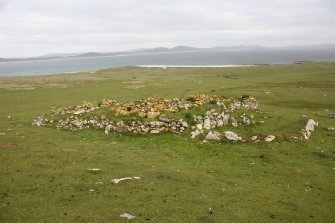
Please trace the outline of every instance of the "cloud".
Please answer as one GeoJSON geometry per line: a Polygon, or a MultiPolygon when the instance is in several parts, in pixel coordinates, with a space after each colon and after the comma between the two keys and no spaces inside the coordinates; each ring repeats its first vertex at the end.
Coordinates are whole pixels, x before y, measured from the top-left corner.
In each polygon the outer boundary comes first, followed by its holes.
{"type": "Polygon", "coordinates": [[[38,56],[45,53],[79,51],[112,51],[146,47],[185,45],[190,45],[202,47],[221,45],[259,44],[264,45],[315,44],[325,42],[335,42],[335,2],[331,0],[242,0],[238,1],[234,0],[186,0],[182,1],[176,0],[165,1],[161,0],[125,0],[121,1],[103,0],[59,0],[55,1],[35,0],[0,0],[0,57],[38,56]]]}

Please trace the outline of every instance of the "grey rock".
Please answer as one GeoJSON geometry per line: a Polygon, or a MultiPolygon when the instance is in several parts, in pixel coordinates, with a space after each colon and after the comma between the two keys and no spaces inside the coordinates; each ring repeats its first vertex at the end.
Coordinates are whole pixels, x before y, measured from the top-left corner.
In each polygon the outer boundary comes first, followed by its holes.
{"type": "Polygon", "coordinates": [[[216,132],[210,132],[212,131],[208,132],[208,133],[205,139],[208,140],[220,141],[221,139],[220,138],[220,134],[219,134],[216,132]]]}
{"type": "Polygon", "coordinates": [[[245,141],[242,139],[243,138],[239,136],[235,133],[231,131],[225,131],[224,134],[227,139],[231,141],[245,141]]]}

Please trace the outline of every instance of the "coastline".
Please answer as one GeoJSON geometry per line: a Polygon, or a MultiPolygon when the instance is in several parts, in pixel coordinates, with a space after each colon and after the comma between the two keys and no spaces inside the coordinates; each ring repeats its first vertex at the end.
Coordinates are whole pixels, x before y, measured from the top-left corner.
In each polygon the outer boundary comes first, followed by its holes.
{"type": "Polygon", "coordinates": [[[162,69],[169,68],[224,68],[241,67],[250,67],[259,66],[255,64],[245,64],[235,65],[231,64],[229,65],[136,65],[136,67],[149,68],[164,68],[162,69]]]}

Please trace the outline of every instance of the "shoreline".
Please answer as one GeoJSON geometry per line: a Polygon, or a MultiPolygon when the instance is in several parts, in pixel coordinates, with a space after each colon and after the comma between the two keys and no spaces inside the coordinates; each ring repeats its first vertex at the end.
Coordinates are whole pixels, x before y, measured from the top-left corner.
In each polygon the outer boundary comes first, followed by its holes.
{"type": "Polygon", "coordinates": [[[235,65],[231,64],[229,65],[136,65],[136,67],[149,68],[164,68],[162,69],[169,68],[223,68],[240,67],[250,67],[259,66],[255,64],[245,64],[235,65]]]}
{"type": "MultiPolygon", "coordinates": [[[[17,77],[38,76],[55,75],[64,74],[68,74],[89,73],[94,73],[100,70],[117,68],[124,67],[129,67],[148,68],[146,69],[155,68],[160,68],[164,69],[171,68],[224,68],[245,67],[253,67],[261,65],[259,64],[238,64],[234,65],[233,64],[229,65],[134,65],[130,66],[110,67],[102,67],[97,69],[87,70],[80,70],[64,72],[49,72],[43,73],[25,74],[5,75],[0,75],[0,78],[9,77],[17,77]]],[[[261,64],[264,65],[266,64],[261,64]]]]}

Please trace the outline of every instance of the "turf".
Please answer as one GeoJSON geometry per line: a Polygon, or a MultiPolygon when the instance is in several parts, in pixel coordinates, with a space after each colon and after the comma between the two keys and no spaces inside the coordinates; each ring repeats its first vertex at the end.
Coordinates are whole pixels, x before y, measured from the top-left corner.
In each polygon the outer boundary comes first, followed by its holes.
{"type": "Polygon", "coordinates": [[[0,177],[0,222],[218,222],[335,222],[335,132],[326,129],[335,126],[335,120],[327,118],[329,114],[335,111],[335,63],[308,63],[300,65],[271,65],[237,68],[205,68],[151,69],[131,67],[109,69],[86,73],[23,77],[0,78],[0,177]],[[202,142],[202,138],[190,139],[189,133],[174,135],[169,133],[145,136],[115,133],[108,136],[97,130],[72,131],[46,127],[35,127],[31,125],[33,119],[57,107],[80,104],[84,101],[96,102],[104,98],[113,98],[123,102],[153,96],[165,98],[184,97],[196,93],[214,94],[237,97],[250,94],[258,99],[265,124],[259,124],[248,130],[241,130],[243,134],[270,133],[279,137],[276,142],[245,143],[217,142],[202,142]],[[309,118],[313,118],[320,123],[309,141],[291,141],[288,136],[300,130],[309,118]],[[125,182],[115,185],[111,183],[111,179],[126,176],[139,176],[142,180],[125,182]],[[129,220],[118,217],[124,212],[134,215],[135,219],[129,220]],[[102,172],[92,173],[88,168],[101,168],[102,172]],[[137,84],[143,87],[133,89],[137,84]]]}

